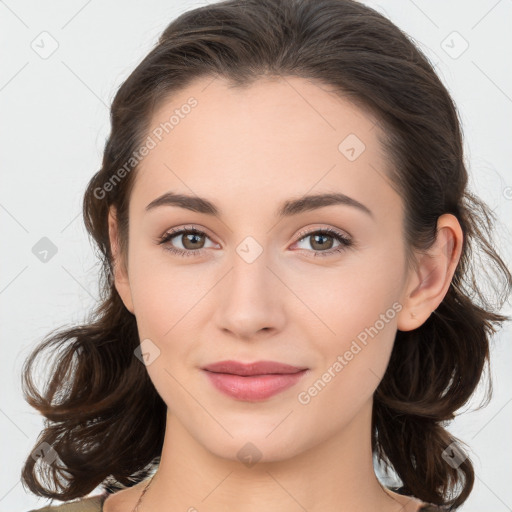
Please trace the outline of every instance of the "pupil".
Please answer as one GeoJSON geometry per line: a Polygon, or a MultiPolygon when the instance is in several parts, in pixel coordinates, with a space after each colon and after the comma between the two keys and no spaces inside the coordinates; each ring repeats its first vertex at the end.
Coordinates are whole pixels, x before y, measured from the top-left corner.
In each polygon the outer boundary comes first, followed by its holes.
{"type": "MultiPolygon", "coordinates": [[[[201,236],[197,234],[192,233],[190,234],[185,235],[185,239],[186,243],[190,242],[193,244],[191,245],[193,245],[198,242],[198,237],[200,240],[201,236]],[[192,240],[191,238],[192,236],[192,240]]],[[[186,248],[186,244],[185,243],[185,246],[186,248]]]]}
{"type": "Polygon", "coordinates": [[[318,242],[316,241],[320,238],[321,239],[329,238],[325,235],[319,234],[314,236],[314,243],[319,243],[320,247],[320,248],[324,248],[329,245],[328,244],[327,242],[321,243],[323,242],[318,242]]]}

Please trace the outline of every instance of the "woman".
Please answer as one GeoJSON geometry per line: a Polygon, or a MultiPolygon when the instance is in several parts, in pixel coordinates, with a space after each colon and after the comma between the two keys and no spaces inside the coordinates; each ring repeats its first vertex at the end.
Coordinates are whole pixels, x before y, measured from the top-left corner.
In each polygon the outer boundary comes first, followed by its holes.
{"type": "Polygon", "coordinates": [[[84,197],[84,220],[102,255],[105,273],[103,302],[90,323],[49,336],[25,363],[24,384],[27,401],[49,420],[22,472],[23,484],[35,494],[68,502],[61,510],[143,511],[184,510],[274,510],[410,512],[459,508],[470,495],[474,480],[473,464],[445,427],[474,392],[489,356],[489,340],[506,317],[485,300],[473,271],[472,254],[480,246],[509,296],[512,276],[490,242],[491,211],[468,191],[460,128],[454,103],[425,57],[397,27],[375,11],[352,0],[230,0],[187,11],[168,26],[155,47],[121,86],[111,107],[112,128],[100,170],[91,179],[84,197]],[[37,356],[49,347],[60,348],[47,390],[38,394],[30,375],[37,356]],[[376,476],[374,461],[395,473],[397,485],[385,487],[376,476]],[[86,497],[100,485],[103,493],[86,497]]]}

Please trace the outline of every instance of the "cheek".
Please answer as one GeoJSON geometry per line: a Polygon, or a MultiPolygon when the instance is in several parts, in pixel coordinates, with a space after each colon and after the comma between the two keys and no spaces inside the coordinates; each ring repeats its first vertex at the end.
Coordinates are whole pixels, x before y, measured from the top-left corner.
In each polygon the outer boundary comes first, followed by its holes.
{"type": "MultiPolygon", "coordinates": [[[[313,329],[309,327],[310,339],[315,343],[317,352],[321,354],[321,362],[315,374],[329,373],[322,380],[329,381],[329,375],[335,375],[331,389],[339,388],[346,399],[353,393],[372,393],[377,386],[386,369],[393,346],[396,333],[397,317],[402,308],[399,300],[403,276],[401,258],[399,254],[389,258],[382,256],[389,251],[384,251],[365,260],[362,258],[349,269],[341,268],[329,275],[324,286],[309,287],[310,291],[308,304],[322,321],[322,335],[314,334],[313,329]]],[[[318,279],[317,285],[322,284],[324,280],[318,279]]]]}
{"type": "Polygon", "coordinates": [[[392,350],[396,332],[395,318],[397,311],[395,306],[383,310],[382,316],[366,315],[343,316],[346,320],[340,319],[336,325],[337,335],[332,337],[328,343],[324,340],[317,340],[317,351],[321,353],[321,358],[311,377],[298,391],[297,400],[313,416],[322,415],[328,409],[336,419],[332,427],[336,430],[341,425],[349,421],[372,396],[379,384],[386,370],[392,350]]]}
{"type": "Polygon", "coordinates": [[[394,260],[386,260],[375,255],[346,266],[341,265],[335,269],[320,269],[295,279],[294,291],[300,297],[304,297],[309,308],[314,315],[306,315],[317,325],[316,317],[322,321],[322,332],[329,338],[342,344],[355,337],[361,332],[377,323],[379,331],[395,325],[396,311],[402,308],[398,301],[401,296],[403,276],[401,266],[394,263],[394,260]],[[381,318],[385,321],[385,325],[381,323],[381,318]]]}
{"type": "Polygon", "coordinates": [[[160,338],[170,337],[172,330],[181,329],[183,322],[187,322],[190,316],[194,316],[194,310],[198,307],[207,290],[213,286],[215,280],[201,274],[193,265],[187,266],[179,266],[160,257],[156,258],[149,255],[145,257],[134,257],[131,263],[130,272],[130,284],[135,311],[139,328],[146,332],[147,337],[151,335],[160,338]]]}
{"type": "Polygon", "coordinates": [[[132,257],[130,269],[130,280],[139,336],[141,340],[148,339],[156,345],[159,355],[147,368],[148,373],[158,391],[167,403],[173,399],[177,399],[180,392],[179,382],[184,382],[190,378],[191,366],[197,362],[192,359],[199,341],[198,331],[201,319],[198,315],[202,314],[208,301],[204,290],[213,287],[214,281],[206,278],[201,279],[197,270],[193,270],[193,266],[185,267],[172,266],[169,262],[157,262],[157,258],[151,259],[142,257],[132,257]]]}

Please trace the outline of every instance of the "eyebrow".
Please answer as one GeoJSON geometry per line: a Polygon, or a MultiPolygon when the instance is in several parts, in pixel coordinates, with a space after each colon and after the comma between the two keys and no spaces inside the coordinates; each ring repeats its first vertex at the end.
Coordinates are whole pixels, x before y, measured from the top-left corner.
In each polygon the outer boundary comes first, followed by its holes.
{"type": "MultiPolygon", "coordinates": [[[[277,216],[281,218],[290,216],[332,205],[344,205],[356,208],[373,218],[373,214],[370,209],[358,201],[342,193],[326,193],[306,196],[296,199],[291,199],[284,202],[277,212],[277,216]]],[[[145,207],[146,212],[162,206],[175,206],[199,213],[220,217],[222,216],[221,211],[210,201],[204,198],[171,192],[167,192],[155,199],[145,207]]]]}

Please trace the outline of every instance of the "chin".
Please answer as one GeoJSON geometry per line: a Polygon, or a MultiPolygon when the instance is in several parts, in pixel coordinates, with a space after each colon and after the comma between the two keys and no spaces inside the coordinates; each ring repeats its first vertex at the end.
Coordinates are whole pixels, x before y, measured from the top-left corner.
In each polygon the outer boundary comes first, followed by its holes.
{"type": "Polygon", "coordinates": [[[232,429],[228,429],[233,436],[233,439],[227,435],[223,435],[221,439],[213,439],[211,438],[203,440],[203,444],[208,451],[217,457],[222,458],[240,463],[249,468],[256,464],[277,462],[284,461],[298,455],[308,447],[303,446],[300,440],[288,434],[284,436],[278,434],[277,430],[268,436],[270,430],[265,428],[260,431],[253,428],[242,431],[236,431],[232,429]]]}

